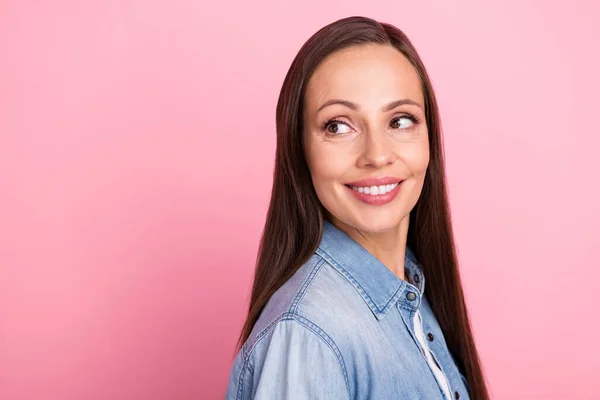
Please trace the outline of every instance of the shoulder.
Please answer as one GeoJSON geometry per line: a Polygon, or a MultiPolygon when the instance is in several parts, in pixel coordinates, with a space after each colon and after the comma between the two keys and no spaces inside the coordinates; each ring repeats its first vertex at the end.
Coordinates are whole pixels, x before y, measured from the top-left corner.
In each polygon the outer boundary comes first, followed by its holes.
{"type": "Polygon", "coordinates": [[[319,287],[319,277],[325,265],[324,261],[314,256],[271,297],[254,327],[251,334],[242,347],[231,370],[226,397],[228,399],[315,398],[350,398],[351,389],[347,369],[340,349],[325,327],[315,321],[319,315],[309,306],[307,311],[306,305],[313,302],[312,288],[319,287]]]}
{"type": "Polygon", "coordinates": [[[348,299],[352,297],[343,276],[329,265],[321,256],[314,254],[300,269],[273,294],[265,306],[251,333],[236,358],[230,379],[230,391],[237,387],[239,393],[256,390],[258,382],[275,381],[279,380],[271,375],[277,371],[294,371],[303,373],[301,380],[311,379],[311,383],[302,380],[302,387],[319,386],[324,376],[331,384],[329,390],[333,390],[334,382],[338,387],[336,392],[347,394],[351,391],[344,354],[347,347],[343,338],[352,327],[352,317],[342,311],[349,303],[348,299]],[[261,379],[270,376],[274,379],[261,379]]]}
{"type": "Polygon", "coordinates": [[[256,343],[273,329],[276,324],[288,321],[295,321],[297,326],[311,331],[326,342],[331,340],[331,335],[346,323],[350,324],[360,316],[356,313],[364,314],[364,309],[360,309],[360,298],[350,283],[320,255],[314,254],[302,267],[271,296],[260,315],[246,343],[248,349],[253,348],[256,343]]]}
{"type": "Polygon", "coordinates": [[[252,399],[293,398],[301,399],[320,398],[350,398],[350,383],[343,360],[334,343],[307,321],[294,314],[278,319],[260,334],[251,347],[243,349],[238,355],[230,375],[226,398],[240,400],[252,399]]]}

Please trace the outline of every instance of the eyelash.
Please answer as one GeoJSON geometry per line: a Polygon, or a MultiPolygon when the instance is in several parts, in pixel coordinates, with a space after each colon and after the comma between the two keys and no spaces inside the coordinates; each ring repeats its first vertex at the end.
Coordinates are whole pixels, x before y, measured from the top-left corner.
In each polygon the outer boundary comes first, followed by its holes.
{"type": "MultiPolygon", "coordinates": [[[[321,130],[326,131],[329,125],[333,123],[343,124],[348,125],[347,123],[336,118],[330,118],[323,124],[321,130]]],[[[392,121],[398,119],[405,118],[411,120],[414,124],[418,124],[420,121],[420,119],[412,115],[408,114],[403,114],[393,118],[392,121]]],[[[408,128],[397,128],[395,129],[402,130],[408,130],[413,128],[413,126],[412,126],[408,128]]],[[[337,134],[333,134],[331,135],[335,135],[337,134]]]]}

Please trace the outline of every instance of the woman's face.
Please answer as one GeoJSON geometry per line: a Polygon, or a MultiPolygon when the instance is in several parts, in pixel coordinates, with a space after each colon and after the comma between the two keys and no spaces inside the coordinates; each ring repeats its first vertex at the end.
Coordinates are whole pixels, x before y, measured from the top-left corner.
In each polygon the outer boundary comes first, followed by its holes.
{"type": "Polygon", "coordinates": [[[319,65],[307,84],[303,114],[305,153],[317,196],[327,211],[331,214],[334,224],[345,225],[363,232],[381,232],[398,227],[409,214],[420,196],[429,160],[428,130],[425,121],[424,104],[420,78],[412,65],[405,56],[392,46],[373,44],[352,47],[332,54],[319,65]]]}

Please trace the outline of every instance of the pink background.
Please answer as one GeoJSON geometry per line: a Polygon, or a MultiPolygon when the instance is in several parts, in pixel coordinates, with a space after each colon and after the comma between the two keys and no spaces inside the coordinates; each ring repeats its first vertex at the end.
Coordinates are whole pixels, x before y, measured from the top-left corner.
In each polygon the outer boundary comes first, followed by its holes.
{"type": "Polygon", "coordinates": [[[368,7],[364,1],[240,2],[166,1],[3,1],[0,11],[0,399],[218,399],[224,395],[235,342],[246,310],[255,254],[269,199],[275,143],[274,122],[276,98],[288,66],[304,41],[323,25],[348,15],[364,15],[395,24],[409,35],[427,66],[437,91],[443,120],[452,209],[467,299],[480,352],[494,399],[593,399],[600,393],[599,251],[600,199],[598,188],[600,132],[598,120],[600,9],[598,1],[460,1],[378,1],[368,7]]]}

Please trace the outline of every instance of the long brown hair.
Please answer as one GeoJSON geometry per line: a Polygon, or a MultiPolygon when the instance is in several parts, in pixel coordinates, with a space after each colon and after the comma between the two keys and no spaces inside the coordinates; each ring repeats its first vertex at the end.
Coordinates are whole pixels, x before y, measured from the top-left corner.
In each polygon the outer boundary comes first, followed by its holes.
{"type": "Polygon", "coordinates": [[[310,257],[317,248],[322,234],[324,211],[316,195],[304,155],[302,135],[303,128],[302,113],[306,85],[318,65],[324,58],[341,49],[364,44],[389,44],[399,50],[413,65],[421,78],[425,104],[426,121],[429,133],[430,159],[421,195],[411,213],[407,242],[419,260],[428,284],[425,291],[443,332],[449,349],[467,380],[471,399],[485,399],[489,397],[473,337],[460,279],[445,180],[443,149],[438,107],[430,79],[416,50],[403,32],[394,26],[363,17],[354,16],[341,19],[322,28],[305,43],[293,61],[281,89],[276,110],[277,139],[273,186],[265,225],[260,244],[248,315],[237,344],[238,351],[248,338],[267,301],[310,257]]]}

